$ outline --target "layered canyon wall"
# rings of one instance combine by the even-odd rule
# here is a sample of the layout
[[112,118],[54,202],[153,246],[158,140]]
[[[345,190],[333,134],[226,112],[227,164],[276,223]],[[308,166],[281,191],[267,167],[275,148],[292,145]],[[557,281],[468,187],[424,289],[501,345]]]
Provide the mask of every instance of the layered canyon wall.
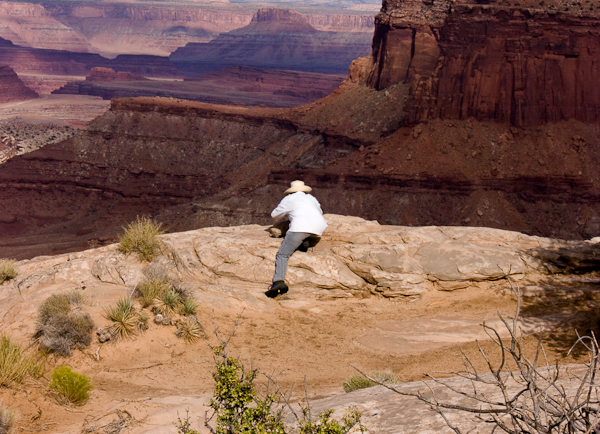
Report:
[[380,90],[402,82],[410,83],[410,94],[407,106],[408,120],[414,123],[434,118],[491,120],[527,126],[572,119],[595,123],[600,119],[600,90],[596,84],[600,78],[600,33],[597,16],[553,11],[548,9],[518,8],[492,4],[463,4],[438,0],[425,9],[420,1],[386,1],[378,15],[372,55],[361,74],[368,85]]

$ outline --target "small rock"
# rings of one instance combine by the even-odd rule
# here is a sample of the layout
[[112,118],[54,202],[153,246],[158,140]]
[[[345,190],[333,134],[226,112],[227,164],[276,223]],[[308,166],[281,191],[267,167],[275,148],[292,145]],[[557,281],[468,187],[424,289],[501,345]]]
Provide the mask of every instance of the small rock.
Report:
[[101,328],[101,327],[97,329],[96,333],[98,337],[98,341],[101,343],[103,343],[109,341],[111,338],[111,336],[107,329]]
[[483,216],[484,212],[483,214],[483,211],[478,209],[477,212],[478,216]]
[[471,220],[471,219],[467,217],[468,218],[463,219],[464,224],[465,223],[469,223]]
[[162,324],[164,318],[163,317],[161,314],[156,314],[154,318],[154,322],[157,324]]
[[422,132],[423,131],[421,126],[416,126],[413,130],[413,138],[418,138],[418,137]]

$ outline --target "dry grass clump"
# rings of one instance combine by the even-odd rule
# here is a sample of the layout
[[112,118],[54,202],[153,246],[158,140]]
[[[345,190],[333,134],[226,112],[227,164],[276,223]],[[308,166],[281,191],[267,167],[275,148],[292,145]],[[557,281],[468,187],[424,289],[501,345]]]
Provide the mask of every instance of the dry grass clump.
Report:
[[373,371],[369,375],[373,380],[361,375],[356,375],[349,378],[343,383],[343,388],[346,393],[351,392],[355,390],[376,386],[378,382],[386,384],[394,384],[398,383],[397,378],[391,371],[387,370],[385,371]]
[[161,224],[147,217],[140,217],[138,216],[134,222],[128,224],[124,229],[124,233],[119,238],[119,250],[125,254],[136,253],[141,261],[151,262],[159,254],[161,250],[161,245],[158,236],[165,232],[161,230]]
[[8,259],[0,259],[0,284],[5,281],[13,279],[17,276],[16,261]]
[[170,280],[165,276],[150,276],[141,281],[137,286],[137,290],[136,292],[141,303],[144,308],[148,307],[153,304],[154,300],[161,297],[163,293],[169,291],[172,287]]
[[201,325],[198,320],[195,316],[188,316],[181,319],[178,323],[178,327],[175,333],[177,337],[181,338],[187,342],[191,343],[195,342],[204,336],[204,331]]
[[3,335],[0,339],[0,386],[4,387],[8,387],[12,385],[21,383],[27,376],[37,377],[42,374],[43,366],[43,360],[38,358],[31,357],[26,355],[19,345],[12,343],[7,335]]
[[117,338],[129,338],[139,332],[144,331],[148,328],[147,324],[148,316],[146,313],[137,311],[129,297],[123,297],[114,304],[104,308],[104,316],[113,323],[108,330],[111,336]]
[[12,431],[12,427],[16,421],[16,417],[15,413],[7,409],[3,406],[0,406],[0,434],[10,434]]
[[154,313],[169,317],[178,312],[181,315],[194,315],[198,308],[199,304],[186,290],[179,287],[174,283],[173,279],[169,278],[163,270],[151,269],[145,272],[146,276],[137,286],[134,295],[140,302],[143,308],[151,307]]
[[44,301],[38,310],[37,329],[35,336],[40,339],[40,346],[64,357],[70,356],[75,349],[85,348],[91,343],[94,324],[90,315],[82,309],[82,304],[86,301],[83,293],[77,289],[64,294],[53,294]]
[[72,403],[76,405],[82,405],[89,399],[90,392],[93,388],[90,378],[85,375],[74,372],[67,366],[61,366],[53,371],[49,385],[49,388],[56,393],[60,401]]

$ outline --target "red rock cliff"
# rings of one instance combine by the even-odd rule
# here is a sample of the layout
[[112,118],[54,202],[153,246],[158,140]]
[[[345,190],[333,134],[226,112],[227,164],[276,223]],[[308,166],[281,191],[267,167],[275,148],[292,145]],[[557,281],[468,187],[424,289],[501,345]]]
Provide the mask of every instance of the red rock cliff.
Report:
[[594,123],[600,119],[600,90],[597,84],[600,78],[600,21],[597,17],[493,5],[467,5],[438,0],[426,7],[419,1],[387,1],[377,17],[372,56],[363,73],[363,80],[372,88],[383,89],[405,81],[410,87],[406,121],[414,123],[434,118],[492,120],[520,125],[534,125],[571,119]]

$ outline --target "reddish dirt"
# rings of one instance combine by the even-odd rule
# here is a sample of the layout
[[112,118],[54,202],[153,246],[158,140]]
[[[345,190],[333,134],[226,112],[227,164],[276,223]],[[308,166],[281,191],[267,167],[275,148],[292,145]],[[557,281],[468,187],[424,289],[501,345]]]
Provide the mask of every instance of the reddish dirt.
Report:
[[[312,301],[304,308],[291,308],[273,301],[271,313],[248,310],[212,311],[206,306],[201,308],[200,321],[208,330],[212,329],[211,314],[222,333],[229,331],[240,313],[243,320],[230,344],[231,355],[239,356],[243,362],[275,377],[283,388],[293,387],[300,394],[305,377],[311,397],[342,393],[342,382],[355,373],[351,364],[367,371],[388,369],[395,372],[401,382],[423,379],[426,373],[442,376],[463,368],[460,349],[477,361],[478,368],[486,369],[474,343],[452,345],[418,354],[395,355],[371,350],[357,343],[356,338],[386,322],[408,319],[426,319],[440,316],[475,320],[494,319],[498,313],[508,316],[514,312],[514,298],[501,286],[495,291],[486,291],[470,288],[453,292],[430,292],[416,302],[394,301],[378,298]],[[185,396],[210,396],[214,385],[211,375],[214,365],[207,345],[203,342],[187,345],[173,335],[174,328],[152,325],[148,331],[135,339],[100,346],[96,343],[68,359],[49,358],[43,378],[27,381],[21,386],[0,391],[2,402],[21,415],[17,424],[23,430],[45,430],[49,432],[79,432],[85,420],[107,413],[119,402],[141,400],[148,397]],[[524,316],[565,312],[576,320],[544,337],[549,361],[571,362],[582,359],[564,356],[575,339],[575,329],[585,333],[591,327],[596,328],[600,295],[590,287],[578,292],[564,287],[558,291],[525,299]],[[83,407],[71,408],[57,404],[45,387],[51,369],[64,363],[91,377],[95,387],[90,400]],[[498,353],[490,342],[483,342],[481,347],[490,352],[493,363],[497,362]],[[536,338],[530,337],[525,340],[525,351],[531,355],[535,349]],[[104,324],[99,306],[91,308],[98,325]]]

